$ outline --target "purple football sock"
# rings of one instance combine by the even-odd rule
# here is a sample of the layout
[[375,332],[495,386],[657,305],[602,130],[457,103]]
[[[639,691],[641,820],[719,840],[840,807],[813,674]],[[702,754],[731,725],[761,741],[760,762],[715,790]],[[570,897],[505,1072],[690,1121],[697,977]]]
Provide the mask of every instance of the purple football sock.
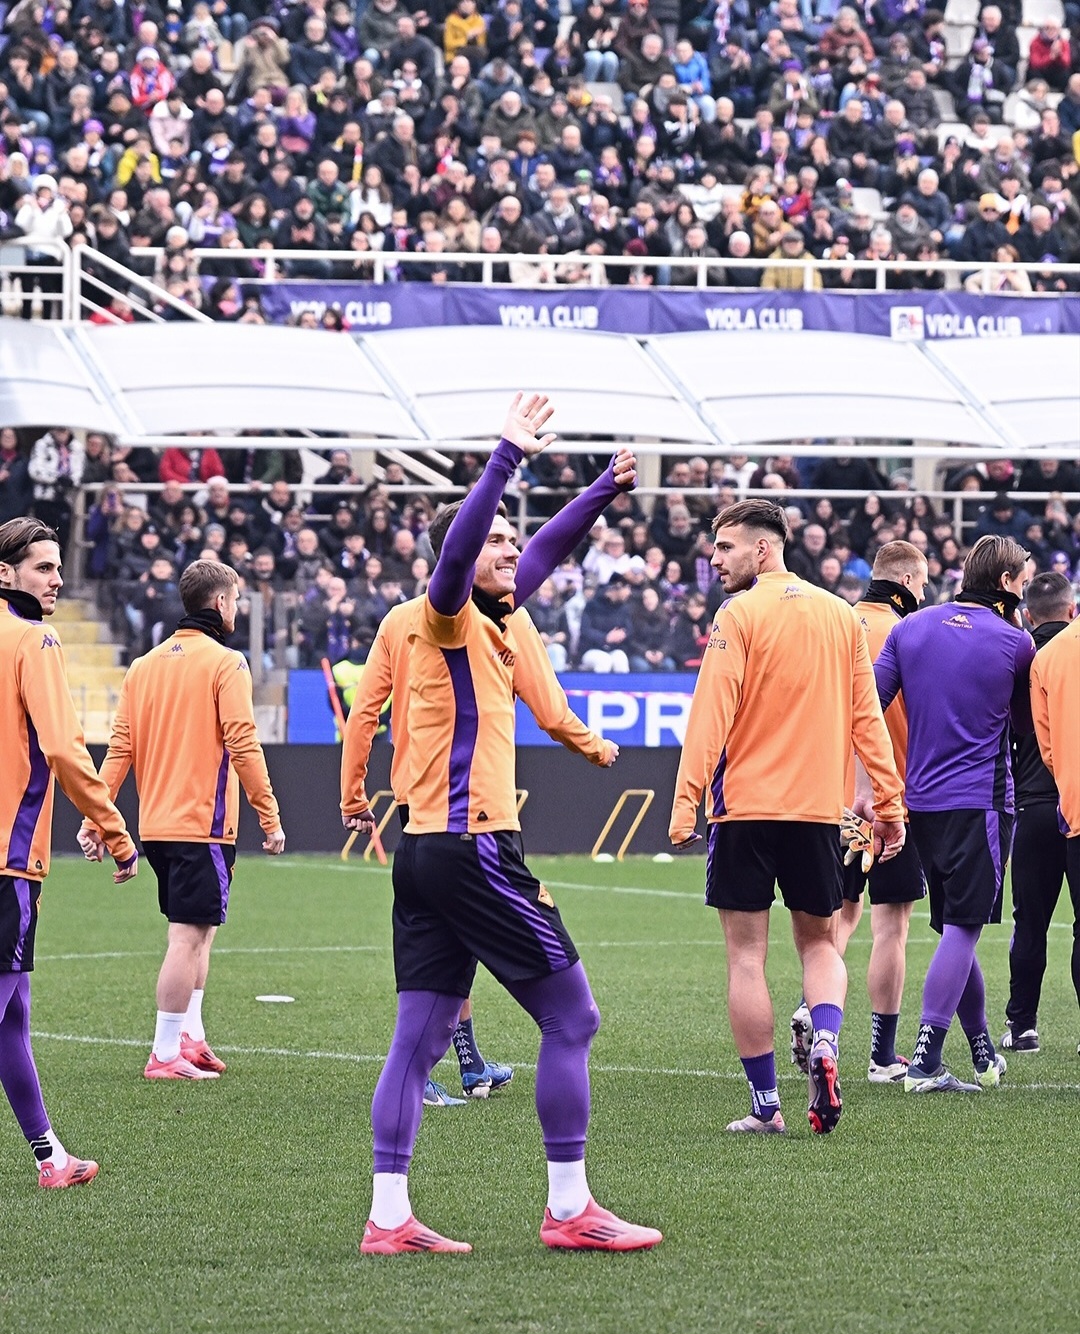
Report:
[[741,1059],[750,1089],[753,1115],[764,1121],[771,1120],[780,1110],[780,1105],[775,1068],[775,1053],[771,1051],[754,1057],[745,1057]]
[[956,1012],[964,1033],[970,1038],[983,1033],[987,1030],[985,982],[977,958],[973,957],[968,978],[958,1002]]
[[982,928],[945,924],[940,942],[931,961],[924,984],[921,1023],[948,1029],[969,981],[975,957],[975,950]]
[[44,1135],[51,1127],[43,1102],[39,1079],[31,1048],[30,1035],[30,975],[25,973],[0,973],[0,1081],[22,1131],[29,1142]]
[[811,1010],[811,1018],[813,1026],[813,1039],[816,1043],[822,1036],[834,1046],[838,1045],[838,1039],[843,1019],[843,1012],[842,1007],[829,1003],[822,1002],[813,1006]]
[[371,1117],[374,1136],[374,1172],[379,1173],[407,1173],[422,1114],[424,1087],[435,1065],[447,1051],[465,998],[429,991],[406,991],[399,993],[397,1021],[388,1057],[379,1078],[372,1101]]
[[509,985],[507,989],[540,1027],[541,1035],[536,1078],[536,1104],[548,1162],[576,1162],[583,1159],[590,1108],[588,1057],[592,1039],[601,1021],[581,961],[568,968],[534,981]]

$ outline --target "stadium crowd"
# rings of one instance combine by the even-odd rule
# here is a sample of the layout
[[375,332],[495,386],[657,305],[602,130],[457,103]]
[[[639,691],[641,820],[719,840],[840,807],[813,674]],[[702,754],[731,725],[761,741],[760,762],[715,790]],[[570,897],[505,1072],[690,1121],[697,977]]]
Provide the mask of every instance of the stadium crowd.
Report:
[[[362,662],[388,609],[424,591],[434,561],[427,530],[441,496],[408,490],[400,464],[388,463],[377,483],[362,485],[347,450],[331,451],[316,493],[300,487],[300,457],[290,450],[226,450],[201,445],[161,452],[115,446],[106,436],[53,429],[35,439],[0,429],[0,521],[28,512],[55,527],[67,545],[76,490],[86,488],[86,567],[133,658],[170,633],[181,613],[177,587],[181,572],[198,557],[224,560],[241,575],[243,593],[235,643],[249,649],[251,602],[261,599],[268,638],[276,632],[291,666],[313,667],[323,658]],[[723,592],[710,562],[712,517],[749,490],[821,490],[819,499],[792,497],[786,508],[791,534],[785,561],[792,571],[854,604],[865,591],[876,551],[887,542],[905,538],[926,553],[929,566],[928,601],[950,601],[957,591],[966,549],[983,533],[1014,537],[1032,553],[1032,572],[1054,570],[1080,584],[1080,505],[1060,498],[1080,490],[1080,461],[1049,460],[956,467],[945,477],[943,490],[972,493],[961,506],[961,521],[912,489],[905,469],[886,477],[871,460],[852,457],[809,459],[779,455],[670,458],[664,461],[663,492],[655,497],[621,494],[582,545],[528,604],[555,668],[604,672],[694,670]],[[553,451],[520,470],[507,495],[514,516],[524,504],[529,530],[598,476],[609,459]],[[463,454],[447,482],[469,487],[481,474],[486,456]],[[864,491],[865,500],[831,499],[824,492]],[[1014,501],[1009,492],[1038,493],[1039,501]],[[161,488],[143,493],[129,488],[141,482]]]
[[[473,252],[492,263],[495,282],[591,282],[604,257],[651,257],[662,266],[601,266],[611,284],[696,283],[698,258],[783,260],[785,264],[711,270],[710,283],[801,289],[810,259],[870,258],[886,265],[888,288],[940,287],[942,276],[913,268],[915,259],[1043,264],[1038,272],[996,270],[991,290],[1068,292],[1077,286],[1054,266],[1080,258],[1080,4],[1011,0],[972,8],[968,27],[921,0],[876,0],[858,7],[814,0],[572,0],[563,10],[551,0],[304,0],[0,1],[0,238],[25,244],[31,265],[52,265],[57,240],[86,246],[158,280],[175,298],[205,307],[215,320],[264,319],[256,290],[241,285],[266,273],[265,261],[227,257],[236,248],[342,253],[342,264],[301,257],[286,261],[286,276],[369,278],[375,252],[392,253],[391,278],[434,283],[482,280],[482,263],[409,262],[408,255]],[[815,288],[874,286],[875,273],[838,267],[813,273]],[[131,304],[100,292],[105,319],[131,320]],[[515,259],[524,253],[553,257],[539,272]],[[55,291],[56,277],[41,273],[41,291]],[[197,263],[195,246],[223,252]]]

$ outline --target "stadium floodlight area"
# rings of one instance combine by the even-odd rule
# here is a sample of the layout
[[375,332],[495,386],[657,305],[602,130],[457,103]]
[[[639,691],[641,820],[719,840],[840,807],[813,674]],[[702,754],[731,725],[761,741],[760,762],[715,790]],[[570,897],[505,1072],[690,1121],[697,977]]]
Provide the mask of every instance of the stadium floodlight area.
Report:
[[365,448],[461,452],[498,435],[510,392],[540,388],[557,400],[560,441],[572,452],[595,450],[597,439],[629,441],[643,454],[686,449],[712,454],[784,441],[788,452],[834,453],[836,437],[854,437],[861,443],[842,452],[874,456],[885,440],[892,456],[951,454],[1028,456],[1074,450],[1080,435],[1080,335],[1045,335],[1008,339],[911,342],[848,333],[696,332],[643,336],[581,331],[521,330],[482,326],[426,328],[354,335],[279,327],[171,323],[115,327],[0,321],[0,425],[64,425],[113,434],[129,445],[168,446],[183,432],[207,432],[224,444],[242,432],[267,431],[265,437],[244,436],[243,447],[281,448],[277,430],[319,433],[321,448],[336,443]]

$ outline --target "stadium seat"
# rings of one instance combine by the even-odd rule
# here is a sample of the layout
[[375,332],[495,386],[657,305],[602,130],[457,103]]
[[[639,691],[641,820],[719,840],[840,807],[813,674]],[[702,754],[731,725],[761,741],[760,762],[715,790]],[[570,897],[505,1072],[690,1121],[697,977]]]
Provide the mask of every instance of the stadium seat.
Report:
[[883,203],[881,192],[871,187],[855,187],[852,191],[852,205],[855,213],[867,211],[877,222],[887,216]]
[[952,94],[949,90],[932,86],[931,92],[942,121],[955,121],[957,115]]
[[981,5],[980,0],[948,0],[944,10],[945,22],[950,25],[972,25],[977,23]]
[[943,147],[948,138],[954,136],[958,138],[963,145],[967,140],[969,127],[961,121],[942,121],[937,128],[937,132],[939,148]]
[[1044,22],[1048,20],[1054,20],[1063,25],[1065,21],[1064,8],[1061,0],[1023,0],[1022,17],[1022,25],[1038,28]]
[[594,100],[598,95],[605,95],[611,97],[616,112],[621,112],[623,108],[623,102],[624,96],[623,91],[618,83],[600,82],[590,82],[585,85],[587,90]]
[[961,61],[968,53],[976,31],[975,24],[954,25],[946,23],[944,33],[947,57],[951,60]]
[[1016,33],[1022,63],[1026,65],[1028,58],[1032,41],[1038,30],[1037,27],[1022,26],[1017,28]]

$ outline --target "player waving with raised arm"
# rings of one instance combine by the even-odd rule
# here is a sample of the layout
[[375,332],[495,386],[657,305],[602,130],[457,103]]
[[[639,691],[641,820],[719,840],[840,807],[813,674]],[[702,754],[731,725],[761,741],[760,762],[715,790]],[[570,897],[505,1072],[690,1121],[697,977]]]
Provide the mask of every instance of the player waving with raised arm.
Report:
[[535,1091],[548,1166],[549,1193],[540,1237],[549,1247],[616,1250],[644,1249],[662,1240],[658,1231],[629,1224],[596,1205],[589,1192],[583,1159],[589,1111],[588,1051],[600,1019],[583,969],[553,900],[522,860],[515,798],[513,657],[505,631],[518,585],[519,554],[512,525],[497,512],[504,489],[523,457],[536,455],[555,438],[543,432],[552,411],[544,395],[516,395],[501,438],[476,486],[432,544],[441,552],[410,637],[407,729],[409,821],[394,860],[394,953],[399,1002],[394,1038],[372,1102],[375,1162],[372,1208],[361,1245],[362,1253],[469,1250],[468,1244],[449,1240],[424,1227],[412,1216],[407,1177],[420,1118],[424,1084],[449,1045],[479,959],[534,1019],[542,1032]]

